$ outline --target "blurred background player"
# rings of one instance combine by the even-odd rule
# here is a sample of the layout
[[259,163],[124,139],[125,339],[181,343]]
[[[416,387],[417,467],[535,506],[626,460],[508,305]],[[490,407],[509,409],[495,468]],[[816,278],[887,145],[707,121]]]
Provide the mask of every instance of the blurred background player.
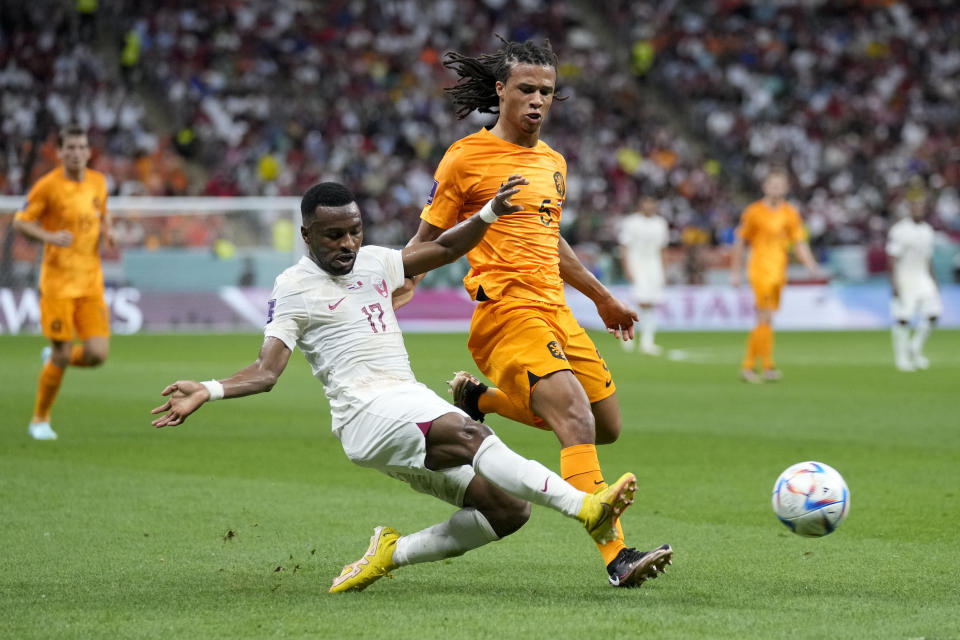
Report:
[[[657,305],[663,301],[664,288],[663,249],[669,244],[669,228],[665,219],[658,214],[658,201],[651,196],[644,196],[639,202],[639,211],[623,217],[619,238],[621,263],[625,278],[630,282],[634,301],[639,305],[640,353],[656,356],[661,354],[661,348],[654,343],[657,319]],[[625,351],[632,351],[636,341],[623,341]]]
[[[91,155],[86,130],[78,125],[68,125],[59,132],[57,153],[61,166],[42,176],[29,192],[24,209],[16,214],[13,227],[26,236],[45,243],[39,286],[42,331],[52,343],[43,353],[44,364],[39,380],[34,412],[29,427],[29,433],[34,439],[49,440],[58,438],[50,425],[50,412],[67,366],[92,367],[102,364],[109,353],[109,312],[104,299],[104,287],[99,252],[100,238],[112,247],[113,235],[110,217],[107,211],[107,182],[102,173],[86,167]],[[74,344],[75,335],[83,342],[79,345]]]
[[[460,119],[475,111],[497,114],[496,124],[454,142],[441,160],[412,245],[433,240],[445,230],[476,213],[518,166],[530,183],[514,200],[524,208],[495,226],[468,255],[471,266],[463,285],[476,302],[467,345],[478,367],[499,388],[487,388],[467,372],[459,372],[451,382],[455,404],[477,420],[490,411],[526,424],[552,429],[561,444],[561,477],[584,492],[605,486],[595,444],[615,442],[621,430],[621,417],[611,374],[595,346],[564,302],[565,281],[592,300],[609,332],[621,339],[633,338],[636,313],[619,300],[583,266],[558,230],[566,192],[566,160],[538,137],[556,95],[558,59],[549,44],[505,42],[500,50],[474,58],[455,52],[448,53],[444,65],[456,71],[460,81],[448,90]],[[644,569],[647,553],[626,547],[620,530],[617,539],[599,546],[612,586],[637,586],[651,576]]]
[[[891,311],[895,321],[891,331],[896,368],[904,372],[929,368],[929,362],[923,354],[923,347],[942,310],[940,295],[932,270],[932,257],[934,246],[934,230],[925,220],[927,203],[925,197],[909,200],[909,215],[893,225],[889,231],[886,250],[891,259],[890,266],[890,278],[892,289]],[[911,337],[910,333],[910,323],[915,316],[919,317]]]
[[[629,472],[606,491],[580,492],[541,464],[513,453],[489,428],[470,419],[414,378],[397,320],[388,302],[391,293],[409,277],[456,260],[477,242],[498,217],[518,210],[509,200],[526,181],[513,174],[479,214],[445,232],[436,240],[398,251],[372,245],[362,246],[363,228],[360,210],[352,193],[342,185],[328,182],[312,186],[302,198],[302,236],[310,253],[277,277],[270,302],[264,340],[256,361],[222,381],[176,381],[161,392],[171,398],[151,412],[164,414],[152,422],[156,427],[177,426],[208,401],[270,391],[286,367],[293,349],[299,347],[324,387],[331,409],[332,427],[350,460],[405,482],[418,491],[443,499],[460,508],[449,520],[404,537],[390,527],[377,527],[366,552],[358,561],[345,566],[330,588],[330,593],[361,590],[398,567],[456,556],[515,532],[528,520],[530,502],[550,507],[582,522],[595,541],[616,536],[615,521],[632,500],[637,479]],[[662,572],[669,561],[669,546],[651,553],[646,571]]]
[[[806,235],[798,210],[785,199],[789,188],[789,177],[785,169],[770,170],[762,184],[763,198],[747,206],[743,213],[736,233],[732,258],[731,283],[735,288],[740,285],[745,243],[750,245],[750,257],[748,267],[748,279],[754,291],[755,301],[756,325],[749,335],[741,370],[742,379],[748,382],[777,381],[783,376],[776,368],[773,356],[774,344],[772,324],[773,313],[779,308],[781,292],[787,280],[788,253],[792,245],[796,255],[813,277],[819,276],[819,268],[806,240]],[[754,370],[758,357],[762,367],[762,377]]]

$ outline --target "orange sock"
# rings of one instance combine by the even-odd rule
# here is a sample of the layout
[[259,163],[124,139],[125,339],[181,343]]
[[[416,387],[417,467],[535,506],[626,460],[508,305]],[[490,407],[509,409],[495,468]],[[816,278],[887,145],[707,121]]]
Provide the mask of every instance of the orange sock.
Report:
[[49,420],[50,410],[53,404],[62,381],[65,370],[48,361],[44,366],[41,372],[38,383],[38,389],[34,411],[34,420],[43,421]]
[[763,324],[758,326],[756,330],[759,335],[759,343],[758,354],[761,359],[763,369],[775,369],[773,357],[773,332],[772,327],[768,324]]
[[758,336],[759,326],[753,329],[749,334],[746,343],[746,351],[742,366],[742,370],[754,370],[756,357],[759,355],[758,350]]
[[[595,444],[579,444],[561,449],[561,475],[566,481],[579,490],[590,493],[601,487],[606,485],[600,467]],[[603,545],[597,545],[603,557],[605,564],[609,564],[625,546],[623,532],[619,522],[617,524],[618,538]]]
[[486,392],[479,396],[477,406],[482,413],[494,413],[507,418],[527,425],[534,426],[534,417],[532,413],[524,410],[516,406],[504,392],[497,388],[493,387],[489,387]]

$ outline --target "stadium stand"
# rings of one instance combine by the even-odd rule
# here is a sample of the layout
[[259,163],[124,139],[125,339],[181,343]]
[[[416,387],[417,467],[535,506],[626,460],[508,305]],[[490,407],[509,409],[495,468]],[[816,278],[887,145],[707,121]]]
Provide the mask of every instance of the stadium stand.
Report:
[[[641,190],[659,195],[683,263],[670,279],[698,283],[716,256],[701,248],[728,243],[742,205],[756,194],[756,178],[773,163],[790,164],[815,247],[858,245],[853,260],[880,271],[879,239],[912,193],[929,192],[935,226],[960,233],[957,91],[960,56],[952,46],[960,19],[948,2],[927,0],[910,5],[871,0],[819,4],[789,0],[772,5],[731,0],[660,2],[551,3],[544,0],[435,1],[426,13],[417,1],[304,3],[297,0],[212,0],[201,10],[186,0],[163,0],[147,5],[120,3],[92,17],[78,15],[70,4],[43,0],[4,6],[0,46],[0,88],[4,113],[0,193],[20,193],[54,161],[53,130],[69,118],[91,125],[96,167],[112,177],[112,194],[295,195],[319,179],[344,179],[362,197],[370,242],[397,246],[411,237],[437,161],[450,142],[491,120],[476,114],[458,123],[441,89],[455,80],[439,63],[445,50],[479,52],[497,47],[496,33],[513,40],[548,37],[561,57],[560,87],[572,99],[554,108],[543,137],[567,157],[570,167],[564,233],[598,274],[615,278],[616,217],[632,209]],[[173,220],[127,222],[122,230],[126,247],[195,246],[220,225]],[[29,177],[23,171],[30,154],[37,156]],[[843,249],[830,264],[846,265]]]
[[772,163],[789,166],[798,181],[797,195],[815,239],[830,245],[870,243],[904,208],[905,199],[927,192],[931,198],[932,224],[960,233],[960,114],[955,107],[960,91],[960,53],[955,45],[960,19],[955,3],[933,0],[905,3],[887,1],[803,2],[796,0],[774,3],[716,0],[707,2],[660,3],[625,1],[604,4],[611,13],[610,24],[624,26],[617,35],[623,44],[649,42],[656,53],[650,76],[686,114],[691,126],[707,140],[728,171],[744,185],[753,185]]

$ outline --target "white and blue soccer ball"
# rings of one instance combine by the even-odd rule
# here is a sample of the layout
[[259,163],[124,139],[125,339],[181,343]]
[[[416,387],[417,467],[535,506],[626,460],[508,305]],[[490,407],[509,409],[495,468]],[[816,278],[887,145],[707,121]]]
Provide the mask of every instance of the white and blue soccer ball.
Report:
[[795,464],[786,469],[777,479],[773,489],[772,500],[773,509],[780,521],[797,535],[809,537],[821,537],[833,532],[847,517],[850,507],[850,493],[842,476],[833,468],[821,462],[808,461]]

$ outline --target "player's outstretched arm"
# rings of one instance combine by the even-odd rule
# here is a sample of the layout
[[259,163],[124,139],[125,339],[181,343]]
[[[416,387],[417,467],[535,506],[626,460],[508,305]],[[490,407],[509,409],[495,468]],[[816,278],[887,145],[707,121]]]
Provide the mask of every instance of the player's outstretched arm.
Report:
[[608,332],[618,339],[628,340],[634,338],[634,323],[639,319],[636,311],[613,295],[590,271],[585,268],[565,239],[561,237],[559,241],[559,265],[561,278],[593,301]]
[[[270,391],[285,368],[291,353],[290,349],[279,339],[267,336],[260,350],[257,360],[226,379],[219,382],[222,386],[223,398],[240,397]],[[154,427],[176,426],[181,424],[207,401],[211,400],[211,391],[202,383],[190,380],[181,380],[168,385],[160,394],[169,397],[165,403],[153,409],[152,414],[165,414],[152,421]]]
[[807,269],[811,276],[815,277],[819,277],[821,274],[820,268],[816,260],[813,255],[809,245],[806,241],[800,241],[795,244],[794,251],[800,261]]
[[478,244],[489,226],[498,218],[522,210],[522,205],[511,203],[510,198],[518,192],[521,185],[529,184],[527,180],[518,174],[514,174],[499,188],[495,197],[490,201],[476,214],[441,233],[435,240],[407,245],[402,251],[405,274],[408,278],[415,276],[456,260]]
[[743,266],[743,257],[745,249],[745,242],[742,236],[736,231],[735,236],[731,259],[730,280],[732,286],[736,288],[740,286],[741,282],[741,273]]
[[65,230],[53,231],[47,231],[37,222],[26,220],[19,220],[15,219],[12,227],[22,234],[32,239],[48,244],[61,247],[67,247],[71,245],[73,240],[73,234],[69,231]]
[[106,247],[112,249],[116,247],[116,237],[114,228],[112,215],[106,210],[101,218],[100,236]]

